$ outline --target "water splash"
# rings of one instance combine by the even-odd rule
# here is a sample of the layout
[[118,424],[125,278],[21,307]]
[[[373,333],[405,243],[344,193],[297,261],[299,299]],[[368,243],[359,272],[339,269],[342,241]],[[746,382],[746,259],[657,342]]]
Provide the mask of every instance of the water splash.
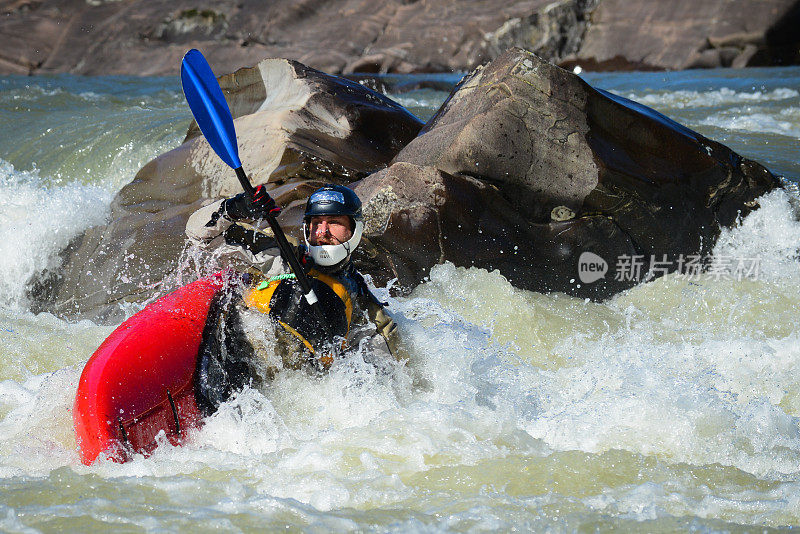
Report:
[[737,131],[755,132],[769,134],[775,134],[800,140],[800,108],[792,107],[781,110],[778,114],[757,108],[753,108],[733,108],[701,120],[699,124],[716,127],[721,129]]
[[756,90],[749,92],[736,91],[730,88],[723,87],[719,89],[706,91],[681,90],[675,91],[660,91],[644,93],[630,92],[623,96],[652,107],[666,107],[679,109],[690,108],[718,107],[733,104],[747,103],[774,102],[797,99],[800,95],[796,89],[781,87],[770,90]]
[[112,195],[102,187],[74,183],[62,185],[45,185],[38,171],[18,171],[8,162],[0,159],[0,305],[24,308],[26,304],[25,292],[27,285],[36,274],[44,270],[56,270],[60,264],[58,253],[67,246],[71,239],[90,226],[103,223],[108,212]]
[[[82,529],[87,524],[147,530],[296,528],[327,531],[380,530],[437,532],[528,529],[721,530],[797,525],[800,395],[795,369],[800,361],[797,321],[800,293],[797,244],[800,240],[796,192],[775,192],[759,200],[761,207],[732,229],[723,232],[713,254],[760,258],[758,280],[692,280],[675,274],[636,287],[603,304],[516,289],[498,273],[441,264],[409,298],[391,299],[383,288],[411,358],[404,364],[378,365],[355,349],[321,378],[289,370],[263,390],[246,389],[227,404],[182,448],[163,443],[152,456],[121,465],[106,460],[89,467],[78,464],[70,413],[80,369],[111,328],[27,313],[19,299],[0,307],[0,456],[0,529]],[[58,244],[51,241],[55,226],[76,229],[88,222],[70,218],[60,203],[88,202],[84,209],[106,205],[121,175],[105,169],[99,182],[85,183],[81,164],[59,178],[16,160],[4,165],[3,197],[19,204],[0,211],[1,220],[33,229],[42,254],[22,241],[0,254],[3,294],[20,294],[29,270],[13,271],[16,262],[4,263],[8,253],[37,268],[49,265]],[[777,89],[793,86],[782,79],[778,88],[690,89],[699,94],[690,124],[731,107],[786,106],[798,96]],[[185,268],[164,283],[164,291],[209,271],[207,259],[187,250]],[[75,91],[83,106],[104,101],[113,91],[88,87]],[[774,138],[752,134],[773,158],[794,159],[795,146],[775,152]],[[42,191],[59,200],[36,212]],[[707,109],[699,100],[710,97],[731,100]]]

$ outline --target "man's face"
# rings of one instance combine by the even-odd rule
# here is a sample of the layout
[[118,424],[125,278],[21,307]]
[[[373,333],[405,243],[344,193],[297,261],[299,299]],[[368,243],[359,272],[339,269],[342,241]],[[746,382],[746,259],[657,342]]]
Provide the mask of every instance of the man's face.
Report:
[[344,243],[352,237],[353,230],[350,218],[344,215],[324,215],[312,217],[309,224],[309,233],[308,240],[311,245],[332,245]]

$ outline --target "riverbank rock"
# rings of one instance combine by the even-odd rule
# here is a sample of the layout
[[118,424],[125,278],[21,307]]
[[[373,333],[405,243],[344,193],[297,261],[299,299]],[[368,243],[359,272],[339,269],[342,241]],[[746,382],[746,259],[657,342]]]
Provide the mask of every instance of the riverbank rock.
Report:
[[800,23],[800,2],[779,0],[711,0],[700,2],[681,0],[666,2],[655,2],[647,0],[601,0],[593,11],[590,24],[574,57],[562,62],[564,66],[580,65],[587,70],[650,70],[728,67],[738,68],[761,65],[787,65],[800,63],[800,32],[796,31]]
[[104,0],[12,0],[0,3],[0,73],[30,74],[64,72],[94,75],[122,74],[143,75],[175,75],[184,52],[193,47],[201,49],[217,72],[227,72],[272,56],[292,59],[329,73],[468,71],[495,58],[512,46],[525,48],[554,63],[591,69],[675,69],[697,67],[800,64],[800,3],[796,0],[672,0],[666,3],[649,0],[512,0],[491,3],[484,0],[329,0],[219,1],[202,5],[190,0],[153,0],[134,2]]
[[601,299],[644,280],[678,269],[689,257],[709,254],[722,226],[729,226],[753,209],[755,199],[779,184],[767,169],[639,104],[593,88],[574,75],[520,49],[511,49],[493,62],[466,77],[416,138],[395,157],[391,166],[362,180],[357,187],[368,215],[366,235],[371,244],[372,271],[383,271],[412,287],[421,280],[433,265],[448,259],[457,265],[499,270],[514,286],[537,291],[562,291],[576,296]]
[[[271,59],[218,79],[234,116],[241,159],[253,185],[265,184],[284,210],[279,219],[290,233],[300,222],[302,206],[309,193],[324,183],[351,183],[386,165],[418,132],[423,124],[397,103],[358,84],[325,74],[289,60]],[[63,265],[56,273],[49,273],[31,289],[35,309],[71,316],[97,316],[117,309],[114,305],[127,301],[145,301],[173,270],[185,246],[185,223],[190,214],[208,200],[231,196],[242,190],[234,173],[218,158],[193,122],[182,145],[147,163],[113,200],[109,225],[90,228],[62,253]]]

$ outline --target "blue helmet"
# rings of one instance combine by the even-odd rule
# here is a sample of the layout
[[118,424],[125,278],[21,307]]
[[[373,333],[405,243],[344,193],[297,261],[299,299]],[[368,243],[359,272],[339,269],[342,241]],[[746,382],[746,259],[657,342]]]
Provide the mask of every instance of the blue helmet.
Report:
[[345,186],[331,184],[327,184],[314,192],[308,199],[304,215],[304,219],[309,219],[314,216],[327,215],[345,215],[350,217],[355,221],[361,220],[362,216],[362,204],[360,200],[353,190]]

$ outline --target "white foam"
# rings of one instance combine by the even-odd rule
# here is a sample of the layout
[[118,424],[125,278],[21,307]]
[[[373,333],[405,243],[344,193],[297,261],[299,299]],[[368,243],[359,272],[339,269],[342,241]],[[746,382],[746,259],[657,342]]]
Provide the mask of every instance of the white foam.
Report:
[[61,466],[77,462],[76,442],[69,410],[74,399],[79,374],[76,370],[67,368],[59,371],[33,376],[20,383],[9,381],[0,382],[0,408],[7,412],[0,421],[0,454],[3,458],[0,471],[15,475],[42,476]]
[[800,219],[800,214],[797,194],[783,189],[778,189],[758,199],[759,208],[751,213],[738,225],[730,229],[723,228],[714,249],[714,255],[735,258],[757,258],[759,270],[758,278],[784,284],[800,281]]
[[773,112],[762,112],[739,108],[718,112],[701,120],[698,124],[712,126],[728,130],[757,133],[777,134],[800,139],[800,108],[793,107],[784,109],[777,113]]
[[[390,301],[412,355],[408,365],[377,370],[358,350],[336,364],[328,375],[314,377],[298,371],[286,371],[264,392],[248,389],[226,405],[183,448],[163,444],[153,456],[122,465],[103,461],[92,467],[78,466],[67,438],[52,440],[49,446],[29,437],[72,431],[66,411],[74,391],[65,386],[78,373],[36,375],[18,383],[0,385],[0,396],[13,408],[0,424],[0,435],[9,435],[5,448],[48,461],[2,461],[6,476],[33,476],[67,464],[79,475],[93,474],[110,483],[157,489],[178,503],[189,501],[201,521],[215,522],[215,514],[289,514],[309,522],[333,520],[342,510],[421,506],[446,516],[449,527],[478,524],[477,511],[488,505],[479,524],[498,527],[512,524],[513,487],[550,488],[546,470],[600,469],[608,454],[622,454],[613,477],[625,477],[640,462],[661,462],[671,471],[645,470],[647,481],[628,487],[603,482],[597,496],[584,499],[587,508],[637,520],[660,518],[683,509],[688,514],[732,513],[739,501],[716,488],[693,496],[694,478],[680,474],[685,467],[718,464],[763,477],[787,477],[796,471],[800,440],[794,418],[800,411],[800,390],[793,375],[800,358],[800,338],[793,320],[771,317],[767,320],[789,323],[790,335],[771,336],[760,327],[763,319],[743,309],[740,328],[731,328],[724,322],[732,307],[724,303],[714,312],[714,302],[733,293],[736,286],[709,283],[699,287],[674,276],[641,286],[604,305],[516,290],[500,274],[445,265],[434,268],[430,279],[411,298]],[[786,199],[774,194],[762,200],[765,217],[777,224],[784,219],[792,238],[792,216]],[[457,510],[431,497],[439,492],[445,496],[460,492],[475,499],[470,508]],[[777,238],[760,253],[777,255],[785,270],[794,262],[784,251],[784,238]],[[665,478],[682,485],[678,497],[671,497],[657,480]],[[746,523],[754,516],[742,503],[737,518]],[[528,324],[512,337],[501,326]],[[574,451],[582,451],[583,464],[569,464]],[[750,227],[745,223],[738,230],[744,242]],[[513,470],[514,458],[531,467]],[[54,415],[47,416],[43,405],[56,406]],[[505,469],[501,485],[494,468]],[[203,505],[206,494],[213,495],[213,504]],[[774,521],[777,510],[762,512]]]
[[649,106],[675,108],[679,109],[705,107],[716,107],[740,103],[752,103],[778,101],[791,99],[800,96],[797,90],[789,88],[779,88],[769,91],[738,92],[728,88],[721,88],[716,90],[704,91],[686,90],[649,92],[644,94],[636,92],[626,94],[622,96]]
[[59,265],[58,253],[80,232],[90,226],[102,223],[108,212],[112,194],[100,187],[74,183],[60,186],[45,186],[36,171],[18,171],[8,162],[0,160],[0,305],[23,307],[25,303],[25,286],[35,274],[46,269],[56,269]]

